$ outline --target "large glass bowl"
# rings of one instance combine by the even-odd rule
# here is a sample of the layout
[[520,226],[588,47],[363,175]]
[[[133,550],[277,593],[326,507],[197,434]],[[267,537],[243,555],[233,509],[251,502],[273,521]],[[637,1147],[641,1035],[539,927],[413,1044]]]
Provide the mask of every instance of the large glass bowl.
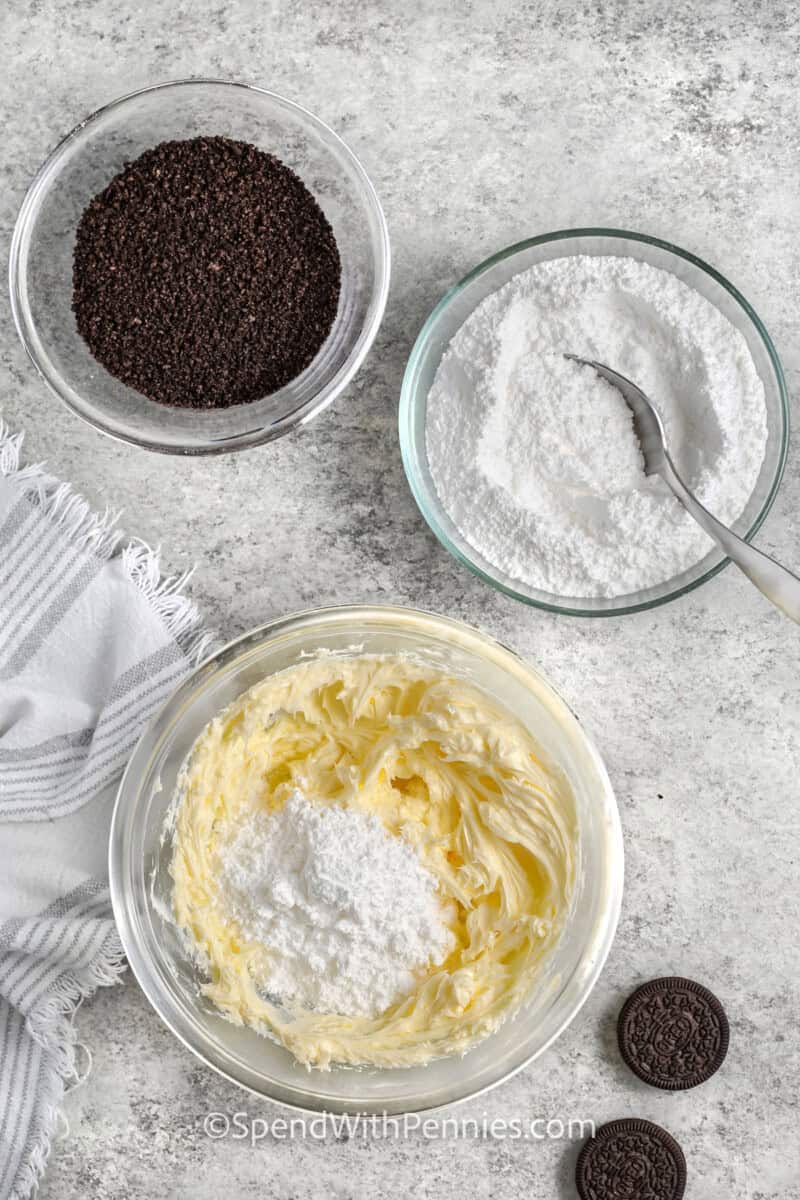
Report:
[[748,302],[721,274],[693,255],[665,241],[626,231],[590,228],[561,231],[521,241],[486,260],[446,293],[425,323],[412,350],[403,381],[399,416],[401,449],[407,477],[420,510],[439,541],[459,561],[492,586],[518,600],[551,611],[577,616],[613,616],[656,607],[697,587],[721,571],[730,561],[717,547],[683,573],[650,588],[611,598],[586,598],[555,595],[530,586],[499,570],[470,545],[441,504],[428,464],[425,439],[427,397],[444,351],[465,320],[485,298],[502,287],[514,276],[542,262],[575,255],[631,257],[670,272],[712,302],[744,336],[764,387],[768,434],[765,457],[755,489],[733,529],[748,541],[760,527],[772,504],[782,477],[788,448],[789,418],[787,390],[780,362],[766,329]]
[[[589,995],[610,949],[619,913],[623,881],[623,850],[616,802],[603,763],[570,709],[540,674],[498,643],[459,622],[403,608],[355,606],[320,610],[287,617],[246,635],[206,662],[176,691],[135,749],[119,788],[110,838],[110,879],[115,918],[132,969],[147,997],[166,1024],[198,1057],[230,1080],[264,1097],[307,1110],[404,1113],[431,1108],[466,1098],[499,1083],[542,1052],[569,1023]],[[368,653],[409,653],[470,680],[493,695],[532,730],[546,754],[567,773],[574,795],[579,831],[577,886],[564,931],[528,1004],[493,1035],[463,1057],[435,1060],[427,1066],[395,1069],[335,1068],[328,1072],[306,1070],[280,1045],[223,1019],[198,992],[199,977],[170,921],[172,837],[163,838],[165,816],[174,796],[178,772],[201,729],[219,710],[259,680],[307,659],[314,651],[353,652],[353,648]]]
[[[185,454],[216,453],[253,446],[279,436],[314,417],[344,389],[363,361],[380,325],[388,293],[390,262],[388,234],[380,203],[367,175],[354,154],[331,129],[305,109],[270,92],[242,84],[216,80],[184,80],[151,87],[116,100],[88,117],[57,146],[40,170],[25,197],[13,235],[10,260],[11,307],[22,342],[45,382],[74,412],[107,434],[152,450]],[[205,134],[245,140],[278,157],[302,178],[332,225],[341,257],[342,273],[339,310],[328,338],[309,367],[283,388],[254,402],[215,410],[169,408],[146,398],[110,375],[92,356],[78,332],[72,309],[72,256],[77,224],[86,205],[128,162],[165,139],[183,139]]]

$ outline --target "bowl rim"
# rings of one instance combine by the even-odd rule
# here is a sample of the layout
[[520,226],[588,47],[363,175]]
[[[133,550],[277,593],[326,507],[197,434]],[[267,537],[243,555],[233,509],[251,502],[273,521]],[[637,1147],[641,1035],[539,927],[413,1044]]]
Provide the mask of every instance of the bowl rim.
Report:
[[[424,609],[388,604],[357,603],[331,605],[292,612],[275,618],[236,637],[207,655],[175,688],[145,728],[129,758],[116,793],[111,820],[108,857],[110,895],[115,922],[132,974],[162,1022],[189,1051],[223,1078],[246,1091],[299,1113],[337,1113],[374,1112],[398,1115],[437,1111],[482,1096],[510,1079],[545,1052],[571,1024],[593,992],[615,940],[623,898],[625,867],[624,841],[617,799],[604,760],[570,704],[542,671],[492,635],[464,621]],[[171,1000],[166,1012],[155,971],[134,930],[127,879],[128,871],[122,852],[126,842],[122,827],[133,801],[141,797],[140,784],[130,782],[139,769],[138,758],[146,753],[143,776],[172,729],[171,709],[187,704],[198,682],[215,663],[219,667],[265,640],[322,620],[357,620],[371,616],[373,620],[430,621],[439,631],[454,630],[508,660],[518,670],[533,676],[552,696],[572,722],[601,785],[609,855],[607,896],[603,915],[584,955],[593,950],[589,969],[585,971],[579,993],[545,1042],[508,1069],[502,1071],[479,1087],[465,1089],[455,1097],[430,1103],[423,1097],[397,1109],[387,1100],[376,1110],[368,1100],[330,1097],[313,1106],[279,1096],[238,1079],[190,1038],[191,1027],[183,1030],[184,1014]]]
[[403,376],[398,419],[401,454],[407,481],[419,510],[436,538],[455,559],[483,581],[502,593],[529,606],[552,613],[574,617],[595,618],[615,617],[654,609],[687,594],[712,579],[728,566],[732,560],[725,556],[694,580],[649,599],[626,602],[600,609],[584,607],[575,603],[561,603],[531,596],[505,583],[486,571],[452,542],[427,499],[414,465],[413,438],[409,432],[419,400],[413,378],[427,348],[427,343],[444,311],[468,285],[502,261],[532,247],[577,238],[599,237],[625,239],[656,247],[677,256],[703,271],[726,290],[748,317],[763,343],[776,380],[781,411],[781,441],[776,469],[764,502],[748,530],[742,535],[748,543],[762,526],[773,504],[782,480],[787,459],[790,434],[790,415],[788,391],[781,362],[766,327],[742,293],[715,268],[696,255],[664,239],[623,229],[599,227],[576,227],[551,232],[524,239],[500,250],[481,262],[448,289],[427,317],[413,345]]
[[[362,365],[376,337],[384,316],[391,278],[391,250],[387,223],[377,192],[360,159],[339,134],[307,108],[269,89],[237,80],[199,76],[175,79],[149,85],[124,94],[99,107],[75,125],[56,144],[37,171],[25,194],[14,225],[9,255],[8,277],[11,309],[16,330],[28,357],[46,386],[70,411],[95,429],[116,441],[159,453],[189,456],[221,454],[262,445],[304,425],[330,405],[350,383]],[[262,426],[205,443],[186,445],[179,442],[168,444],[109,427],[102,418],[84,411],[63,389],[61,375],[40,360],[31,335],[36,327],[22,298],[20,284],[22,263],[27,257],[26,234],[39,198],[64,155],[85,129],[109,113],[146,94],[194,86],[224,87],[256,93],[305,118],[326,138],[331,140],[351,163],[362,186],[366,203],[376,220],[380,246],[375,257],[376,284],[370,302],[371,311],[348,357],[321,394],[267,426]]]

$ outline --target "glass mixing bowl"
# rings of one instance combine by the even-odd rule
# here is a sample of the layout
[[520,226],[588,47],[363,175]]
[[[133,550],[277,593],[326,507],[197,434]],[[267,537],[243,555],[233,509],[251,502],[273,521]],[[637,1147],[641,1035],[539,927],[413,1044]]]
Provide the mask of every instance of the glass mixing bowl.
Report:
[[731,561],[716,547],[682,574],[647,589],[611,598],[586,598],[555,595],[532,587],[504,573],[475,550],[456,527],[440,501],[429,469],[425,441],[427,396],[445,349],[466,319],[482,301],[520,273],[542,262],[573,255],[628,256],[670,272],[714,304],[745,337],[764,387],[768,433],[766,452],[756,487],[733,530],[748,540],[758,531],[774,500],[785,466],[789,434],[788,397],[781,364],[767,331],[748,302],[724,277],[703,261],[670,243],[634,233],[610,229],[592,228],[554,232],[517,243],[486,260],[446,293],[424,325],[413,348],[403,380],[399,415],[401,450],[407,478],[419,508],[437,538],[453,556],[490,585],[518,600],[546,610],[577,616],[598,617],[619,615],[656,607],[697,587],[721,571]]
[[[116,921],[132,970],[157,1013],[189,1049],[226,1078],[264,1097],[307,1110],[402,1113],[424,1110],[466,1098],[498,1084],[542,1052],[569,1023],[589,995],[610,949],[618,919],[623,883],[623,849],[616,802],[602,761],[566,704],[540,674],[498,643],[457,621],[403,608],[354,606],[319,610],[286,617],[244,636],[213,656],[180,686],[142,738],[129,763],[119,789],[110,838],[111,893]],[[228,1023],[198,992],[199,977],[170,920],[172,836],[164,836],[165,817],[174,795],[178,771],[202,728],[218,711],[258,681],[320,652],[409,653],[468,679],[489,692],[531,728],[546,754],[566,772],[574,793],[579,830],[577,886],[565,928],[528,1004],[499,1030],[463,1057],[436,1060],[426,1066],[400,1069],[334,1068],[327,1072],[306,1070],[281,1046],[247,1028]]]
[[[273,439],[310,420],[345,388],[363,361],[379,328],[388,294],[390,263],[388,232],[377,195],[357,157],[331,129],[305,109],[270,92],[246,85],[217,80],[184,80],[151,87],[116,100],[85,119],[56,148],[37,174],[23,202],[13,235],[10,260],[11,304],[18,332],[27,351],[46,383],[74,412],[107,434],[152,450],[184,454],[217,453],[252,446]],[[342,272],[339,310],[329,336],[310,366],[283,388],[257,401],[218,410],[176,409],[157,404],[119,382],[94,360],[78,332],[72,310],[72,256],[77,223],[88,202],[130,161],[165,139],[184,139],[204,134],[245,140],[277,156],[302,178],[332,225],[340,253]]]

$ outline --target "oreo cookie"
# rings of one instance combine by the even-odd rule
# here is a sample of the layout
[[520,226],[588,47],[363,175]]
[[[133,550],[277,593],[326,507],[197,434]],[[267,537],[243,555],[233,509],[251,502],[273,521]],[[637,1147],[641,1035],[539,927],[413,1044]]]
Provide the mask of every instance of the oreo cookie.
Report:
[[686,1090],[705,1082],[719,1069],[726,1056],[729,1043],[729,1024],[721,1003],[708,989],[693,981],[678,977],[665,977],[643,984],[626,1001],[618,1019],[618,1039],[622,1057],[631,1070],[646,1083],[665,1090]]
[[682,1200],[686,1184],[686,1161],[679,1144],[666,1130],[649,1121],[630,1118],[611,1122],[603,1126],[584,1145],[576,1164],[576,1183],[581,1200]]

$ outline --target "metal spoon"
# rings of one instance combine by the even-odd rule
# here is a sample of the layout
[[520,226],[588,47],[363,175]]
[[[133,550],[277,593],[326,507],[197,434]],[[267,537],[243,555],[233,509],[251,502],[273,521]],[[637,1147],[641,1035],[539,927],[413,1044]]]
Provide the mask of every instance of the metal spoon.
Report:
[[659,474],[683,506],[704,530],[721,546],[725,553],[766,597],[794,621],[800,623],[800,578],[768,556],[749,544],[720,522],[699,503],[680,477],[667,450],[664,428],[660,416],[650,400],[633,382],[604,364],[567,353],[566,358],[590,367],[619,390],[633,414],[635,431],[641,446],[647,475]]

